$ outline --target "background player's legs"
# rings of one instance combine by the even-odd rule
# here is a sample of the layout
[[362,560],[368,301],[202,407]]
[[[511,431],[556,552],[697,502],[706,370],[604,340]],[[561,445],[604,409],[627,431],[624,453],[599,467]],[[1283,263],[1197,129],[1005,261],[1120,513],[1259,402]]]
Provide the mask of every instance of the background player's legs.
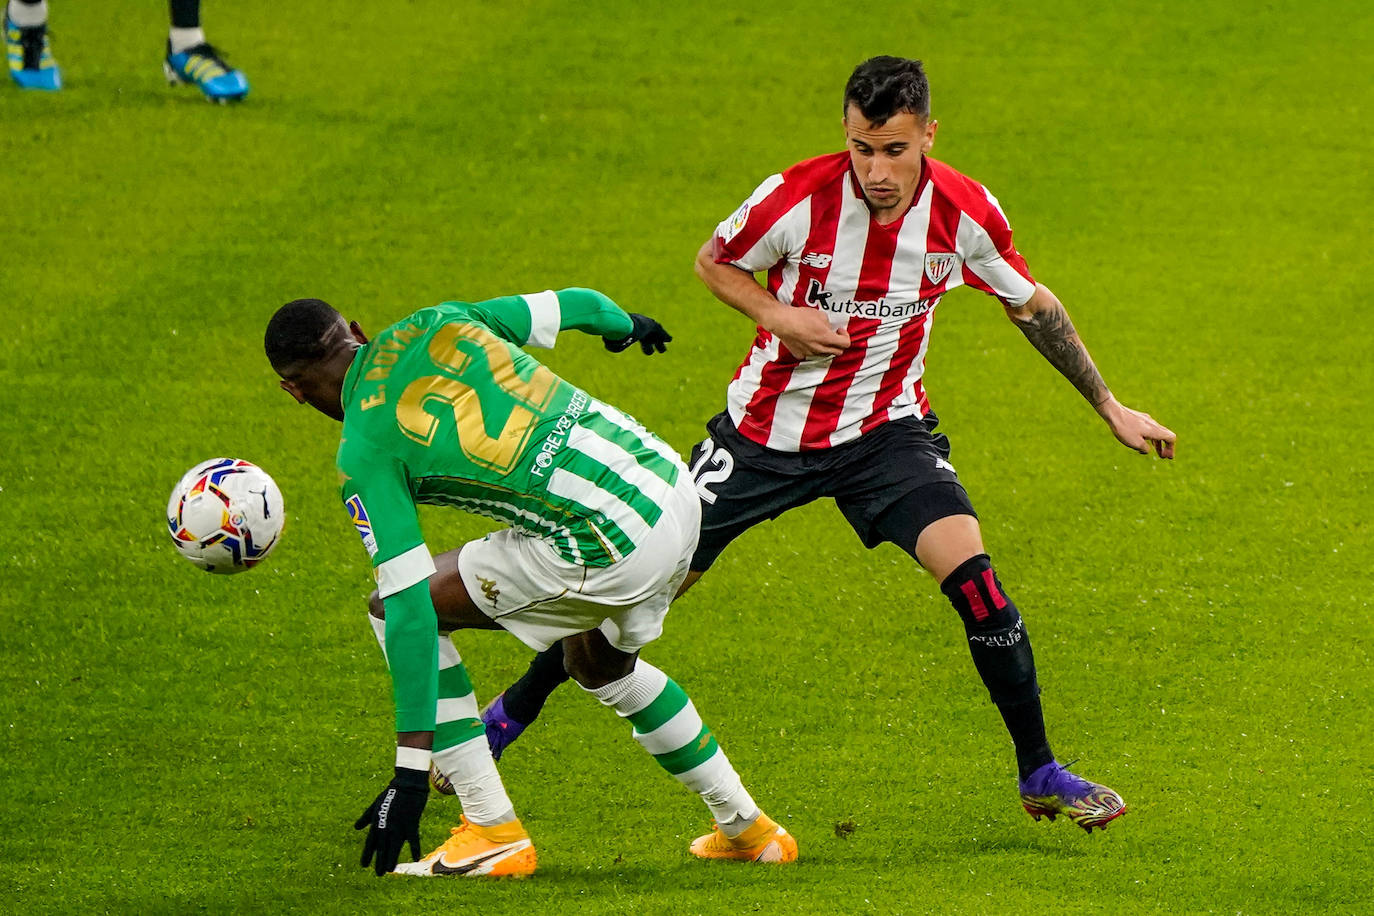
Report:
[[48,8],[46,0],[8,0],[7,7],[7,13],[14,24],[24,28],[46,24],[48,17]]
[[170,15],[169,44],[171,53],[179,53],[206,42],[200,19],[200,0],[170,0]]
[[226,63],[220,51],[208,43],[200,21],[200,0],[169,0],[170,12],[170,26],[163,71],[171,84],[187,83],[196,85],[209,100],[217,102],[236,101],[245,97],[249,89],[248,82],[244,74]]
[[61,88],[60,70],[50,52],[47,34],[48,10],[46,0],[8,0],[5,7],[5,42],[8,67],[13,81],[21,88],[53,91]]
[[593,630],[564,639],[565,661],[572,677],[601,703],[632,722],[634,739],[672,776],[701,797],[715,818],[719,833],[699,838],[691,848],[698,856],[774,862],[790,861],[796,857],[796,842],[760,810],[684,691],[660,670],[638,658],[638,653],[626,653],[611,645],[601,631]]

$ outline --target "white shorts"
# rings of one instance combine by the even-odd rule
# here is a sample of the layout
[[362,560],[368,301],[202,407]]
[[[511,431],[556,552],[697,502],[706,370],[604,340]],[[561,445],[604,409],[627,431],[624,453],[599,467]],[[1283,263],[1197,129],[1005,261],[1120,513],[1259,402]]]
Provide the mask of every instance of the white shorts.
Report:
[[573,564],[560,557],[548,541],[508,528],[464,545],[458,557],[458,574],[476,606],[532,649],[542,652],[564,637],[597,628],[619,650],[634,654],[660,635],[669,606],[686,575],[699,536],[700,504],[693,480],[684,468],[658,522],[627,557],[604,568],[591,568]]

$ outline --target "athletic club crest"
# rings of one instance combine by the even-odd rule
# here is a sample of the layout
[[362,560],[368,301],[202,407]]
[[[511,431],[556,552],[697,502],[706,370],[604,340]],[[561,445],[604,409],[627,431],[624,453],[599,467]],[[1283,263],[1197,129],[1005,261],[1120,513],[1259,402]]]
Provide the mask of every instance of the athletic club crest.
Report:
[[932,284],[939,284],[947,278],[955,263],[957,256],[953,253],[926,253],[925,258],[925,275]]

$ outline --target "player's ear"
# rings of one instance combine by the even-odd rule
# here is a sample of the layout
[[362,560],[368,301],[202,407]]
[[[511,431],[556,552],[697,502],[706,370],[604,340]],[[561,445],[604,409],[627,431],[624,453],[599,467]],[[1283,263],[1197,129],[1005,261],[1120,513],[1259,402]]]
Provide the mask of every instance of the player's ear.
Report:
[[301,404],[305,403],[305,399],[299,387],[296,383],[284,379],[279,382],[280,387],[285,391],[293,396],[297,403]]
[[349,321],[349,331],[354,340],[363,345],[368,344],[368,339],[357,321]]
[[928,153],[933,146],[939,123],[937,120],[931,119],[927,125],[921,147],[922,153]]

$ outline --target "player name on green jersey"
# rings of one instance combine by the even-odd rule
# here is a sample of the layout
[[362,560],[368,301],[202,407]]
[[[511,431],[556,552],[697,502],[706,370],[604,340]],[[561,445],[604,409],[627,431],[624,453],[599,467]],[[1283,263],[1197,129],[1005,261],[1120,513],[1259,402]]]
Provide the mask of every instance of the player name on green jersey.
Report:
[[518,347],[526,344],[551,346],[558,330],[573,328],[614,337],[628,333],[629,317],[607,298],[593,291],[576,289],[468,303],[448,302],[418,311],[384,330],[356,354],[343,386],[344,426],[338,456],[343,498],[377,566],[422,544],[414,504],[449,505],[491,518],[550,541],[566,561],[602,568],[630,553],[663,512],[662,505],[685,469],[676,453],[632,418],[565,381]]

